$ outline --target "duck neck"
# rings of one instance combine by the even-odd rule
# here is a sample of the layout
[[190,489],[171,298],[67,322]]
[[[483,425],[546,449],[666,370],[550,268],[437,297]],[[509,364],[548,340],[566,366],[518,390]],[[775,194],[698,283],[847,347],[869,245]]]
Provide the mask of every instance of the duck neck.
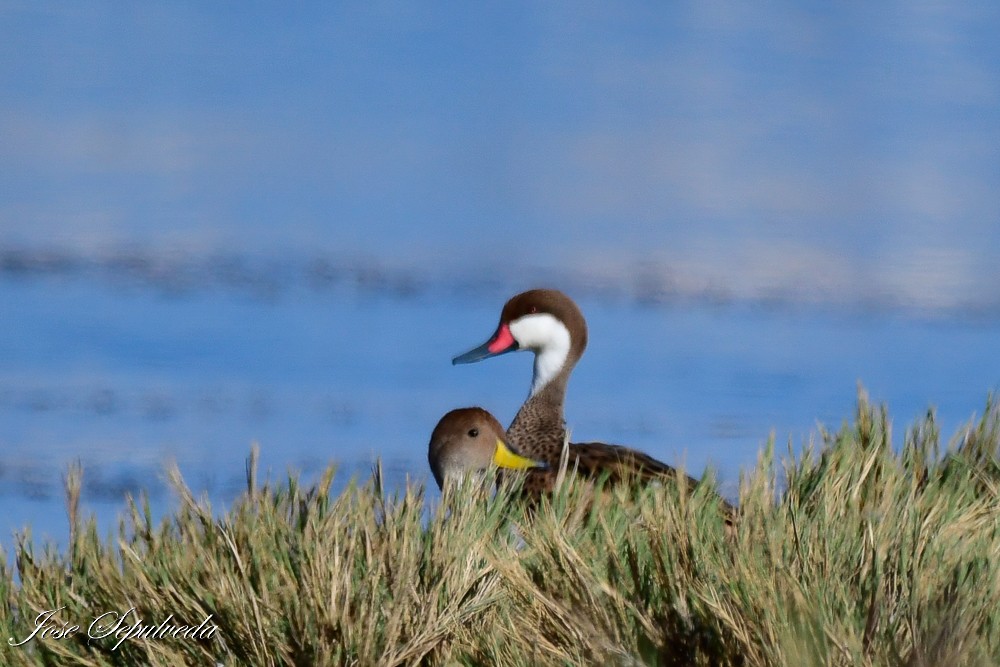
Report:
[[566,431],[564,415],[564,398],[572,364],[569,364],[558,372],[555,376],[540,384],[533,382],[531,393],[516,415],[507,432],[509,442],[524,456],[545,461],[551,464],[558,463],[566,437]]
[[532,382],[529,399],[548,389],[550,385],[555,385],[554,391],[560,396],[564,395],[569,376],[579,356],[579,352],[573,349],[572,343],[567,333],[564,340],[557,340],[553,343],[536,351],[534,361]]

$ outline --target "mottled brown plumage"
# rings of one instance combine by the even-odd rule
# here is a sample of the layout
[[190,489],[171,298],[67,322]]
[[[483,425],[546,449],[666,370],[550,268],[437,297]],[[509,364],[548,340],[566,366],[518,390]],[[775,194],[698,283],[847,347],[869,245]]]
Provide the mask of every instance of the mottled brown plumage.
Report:
[[[597,442],[585,443],[571,443],[567,446],[566,469],[586,479],[603,480],[612,485],[624,483],[676,482],[681,474],[674,468],[643,453],[626,447]],[[524,485],[524,490],[533,496],[551,492],[556,487],[561,463],[557,462],[544,469],[529,470]],[[688,475],[683,475],[688,490],[693,490],[698,482]]]
[[[617,483],[628,480],[647,482],[666,479],[676,479],[680,473],[675,468],[644,453],[627,447],[597,442],[573,443],[569,445],[569,466],[575,466],[580,474],[590,477],[600,477],[606,475],[610,483]],[[688,487],[693,488],[697,485],[697,480],[690,476],[684,475]]]

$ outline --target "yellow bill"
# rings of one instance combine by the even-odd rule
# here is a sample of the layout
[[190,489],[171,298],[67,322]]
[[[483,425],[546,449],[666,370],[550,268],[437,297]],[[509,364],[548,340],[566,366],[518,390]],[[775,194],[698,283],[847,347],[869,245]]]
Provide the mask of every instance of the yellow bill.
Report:
[[497,439],[493,457],[493,463],[501,468],[513,469],[546,468],[547,464],[530,459],[519,455],[515,453],[501,440]]

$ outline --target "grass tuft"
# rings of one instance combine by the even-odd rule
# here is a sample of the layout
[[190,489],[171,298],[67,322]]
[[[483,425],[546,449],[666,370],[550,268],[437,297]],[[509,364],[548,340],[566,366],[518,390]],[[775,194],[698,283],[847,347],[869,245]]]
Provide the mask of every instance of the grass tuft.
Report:
[[[168,475],[181,504],[174,514],[154,523],[147,498],[128,498],[116,533],[101,537],[93,519],[79,515],[82,468],[73,465],[65,477],[71,538],[67,549],[36,548],[27,531],[14,544],[15,572],[0,557],[0,632],[16,641],[29,635],[40,612],[57,609],[52,622],[78,623],[82,629],[65,638],[38,637],[20,646],[0,643],[2,664],[132,665],[415,664],[907,665],[1000,665],[1000,408],[991,396],[983,415],[943,445],[933,412],[905,431],[900,449],[892,447],[892,425],[886,411],[861,394],[853,420],[836,432],[823,432],[799,455],[776,456],[773,440],[763,448],[755,467],[742,475],[734,526],[706,483],[690,494],[671,486],[600,489],[568,474],[551,498],[525,508],[515,479],[494,493],[479,479],[448,490],[429,510],[420,484],[387,491],[378,467],[367,482],[351,481],[342,493],[331,495],[332,467],[315,486],[303,487],[293,475],[279,483],[258,482],[255,447],[247,464],[247,492],[224,514],[195,498],[175,468]],[[217,628],[211,639],[93,639],[86,628],[99,614],[130,610],[145,623],[198,623],[208,616]]]

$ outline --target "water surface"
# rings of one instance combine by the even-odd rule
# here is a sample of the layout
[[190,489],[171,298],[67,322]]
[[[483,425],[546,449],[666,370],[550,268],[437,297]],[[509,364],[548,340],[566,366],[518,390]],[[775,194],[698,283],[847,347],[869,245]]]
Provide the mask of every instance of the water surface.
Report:
[[[502,302],[514,291],[560,277],[543,275],[459,285],[420,275],[406,287],[380,269],[362,281],[355,272],[320,283],[293,269],[277,289],[262,289],[256,284],[280,271],[244,272],[255,280],[126,280],[84,271],[7,272],[0,281],[0,306],[9,325],[0,328],[0,493],[6,521],[2,542],[9,545],[11,531],[30,523],[36,535],[65,537],[61,475],[77,459],[85,468],[84,504],[109,528],[126,494],[148,490],[159,513],[170,506],[162,469],[175,460],[193,488],[219,505],[231,501],[243,488],[245,458],[254,442],[261,446],[261,469],[277,477],[294,470],[311,479],[330,462],[341,467],[338,484],[367,471],[381,457],[392,485],[410,478],[432,482],[426,463],[426,439],[440,415],[454,407],[482,404],[508,423],[528,391],[532,357],[527,352],[453,368],[450,357],[483,341],[494,330]],[[770,434],[799,447],[821,423],[833,428],[852,415],[859,381],[876,400],[888,402],[899,440],[904,426],[934,408],[947,435],[983,408],[988,393],[998,387],[1000,363],[995,353],[1000,324],[993,318],[896,310],[679,298],[651,298],[646,290],[565,278],[588,318],[591,343],[568,389],[567,416],[575,440],[597,439],[631,445],[698,474],[708,465],[715,467],[725,494],[734,495],[740,469],[751,466]]]

